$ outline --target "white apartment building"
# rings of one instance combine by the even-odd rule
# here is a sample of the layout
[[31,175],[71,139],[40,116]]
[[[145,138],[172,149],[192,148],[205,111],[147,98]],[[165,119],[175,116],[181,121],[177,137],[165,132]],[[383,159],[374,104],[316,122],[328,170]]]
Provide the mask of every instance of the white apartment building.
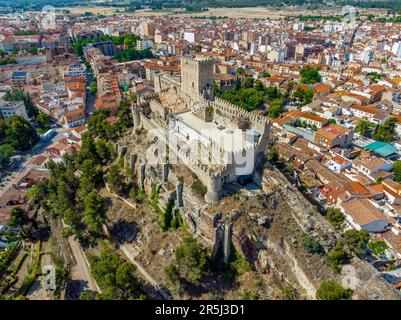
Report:
[[22,102],[24,101],[12,101],[14,102],[8,101],[0,101],[0,111],[4,119],[7,119],[12,116],[17,115],[29,120],[24,103]]
[[63,77],[85,77],[86,75],[86,68],[85,64],[81,64],[77,63],[79,64],[72,64],[68,65],[66,69],[63,74]]

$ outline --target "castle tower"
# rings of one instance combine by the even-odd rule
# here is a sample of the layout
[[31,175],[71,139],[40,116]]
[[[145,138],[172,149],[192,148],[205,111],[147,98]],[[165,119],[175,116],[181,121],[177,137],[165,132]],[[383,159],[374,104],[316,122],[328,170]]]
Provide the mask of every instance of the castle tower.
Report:
[[139,130],[141,128],[140,113],[138,109],[132,105],[131,104],[131,109],[133,120],[133,132],[134,134],[135,130]]
[[221,197],[221,184],[220,177],[216,177],[212,176],[208,179],[210,180],[207,183],[207,193],[206,193],[204,198],[207,203],[215,203],[219,201]]
[[214,64],[213,60],[209,57],[195,56],[183,56],[181,59],[181,88],[183,92],[193,99],[197,99],[198,95],[206,92],[210,93],[213,86],[213,70]]

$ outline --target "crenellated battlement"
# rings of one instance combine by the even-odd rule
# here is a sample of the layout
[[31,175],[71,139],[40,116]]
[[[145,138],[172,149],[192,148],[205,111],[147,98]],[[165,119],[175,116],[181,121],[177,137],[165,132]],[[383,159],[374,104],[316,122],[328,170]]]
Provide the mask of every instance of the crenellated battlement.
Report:
[[[163,74],[155,75],[155,93],[142,96],[135,109],[134,120],[135,127],[139,121],[143,128],[153,133],[164,143],[173,154],[198,177],[208,189],[204,199],[208,202],[217,202],[221,197],[223,184],[234,181],[241,175],[247,175],[253,172],[256,160],[265,158],[260,154],[266,152],[269,130],[269,122],[267,118],[254,114],[220,98],[214,97],[212,88],[213,80],[213,58],[204,56],[183,56],[181,62],[181,79]],[[247,132],[248,128],[256,132]]]
[[[209,105],[213,107],[215,112],[218,111],[224,116],[228,116],[234,118],[243,118],[247,119],[254,124],[255,127],[262,129],[269,125],[269,120],[262,116],[254,114],[243,109],[229,102],[217,97],[212,101],[206,99],[201,95],[197,98],[206,105]],[[260,133],[263,134],[263,132]]]
[[182,161],[189,169],[195,173],[198,177],[205,185],[209,185],[211,180],[219,180],[226,174],[229,169],[229,165],[227,164],[211,167],[209,164],[203,163],[198,158],[194,156],[193,152],[185,142],[181,144],[179,143],[179,139],[176,135],[172,134],[168,135],[149,119],[143,119],[146,123],[147,130],[152,130],[152,134],[167,145],[168,145],[170,151],[174,152],[180,161]]
[[191,61],[204,62],[213,62],[213,57],[209,56],[201,55],[197,54],[193,54],[191,55],[187,55],[181,56],[182,61],[186,61],[191,62]]

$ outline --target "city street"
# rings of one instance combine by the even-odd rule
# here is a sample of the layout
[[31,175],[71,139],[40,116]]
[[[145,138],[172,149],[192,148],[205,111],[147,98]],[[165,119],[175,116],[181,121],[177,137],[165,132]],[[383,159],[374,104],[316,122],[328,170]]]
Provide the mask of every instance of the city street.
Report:
[[6,190],[20,175],[26,169],[26,165],[32,158],[36,156],[44,153],[47,147],[59,141],[64,137],[64,133],[70,129],[63,127],[56,128],[57,134],[51,139],[49,141],[43,142],[40,141],[33,146],[33,148],[24,152],[19,154],[18,157],[10,167],[6,170],[0,172],[0,192]]

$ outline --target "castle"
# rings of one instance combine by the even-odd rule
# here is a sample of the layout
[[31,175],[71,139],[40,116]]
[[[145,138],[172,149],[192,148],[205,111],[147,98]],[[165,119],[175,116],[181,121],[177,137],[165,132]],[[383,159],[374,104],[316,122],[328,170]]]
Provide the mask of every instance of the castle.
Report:
[[222,197],[223,184],[231,182],[250,181],[258,162],[265,159],[269,134],[269,123],[267,118],[246,111],[213,95],[213,61],[210,57],[196,56],[183,56],[181,60],[181,78],[160,74],[155,76],[154,80],[155,94],[142,97],[133,108],[134,130],[143,128],[155,135],[160,142],[166,145],[169,152],[167,161],[171,163],[174,159],[184,164],[194,173],[207,189],[204,199],[207,203],[215,203]]

